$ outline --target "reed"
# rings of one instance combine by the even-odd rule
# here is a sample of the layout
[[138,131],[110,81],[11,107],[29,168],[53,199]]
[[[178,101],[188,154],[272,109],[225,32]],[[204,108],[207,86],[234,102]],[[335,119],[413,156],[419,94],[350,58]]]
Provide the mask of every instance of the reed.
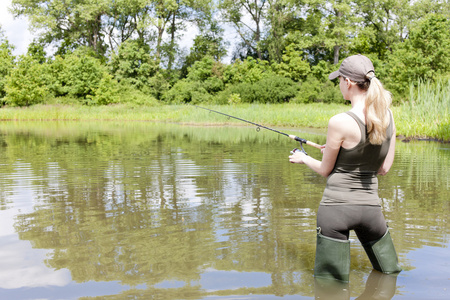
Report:
[[[193,125],[212,125],[216,126],[228,124],[248,126],[246,123],[197,108],[191,105],[170,105],[136,106],[122,104],[103,106],[59,105],[39,105],[23,108],[4,107],[0,109],[0,120],[12,120],[16,121],[35,120],[39,121],[58,120],[93,121],[145,121],[175,123]],[[434,85],[430,83],[422,83],[417,87],[411,89],[412,101],[392,108],[396,122],[397,134],[409,138],[427,138],[450,141],[450,122],[449,118],[450,94],[450,81]],[[266,126],[291,127],[295,128],[304,127],[326,129],[329,120],[333,115],[349,110],[351,106],[340,104],[325,104],[321,103],[303,104],[285,103],[287,104],[248,104],[226,105],[205,105],[205,107],[248,120]]]
[[[37,120],[41,121],[52,120],[66,120],[89,121],[100,120],[145,121],[171,122],[189,124],[211,125],[230,124],[243,124],[238,120],[232,119],[202,110],[190,105],[131,106],[119,104],[120,105],[98,106],[93,107],[77,105],[37,105],[29,107],[19,108],[7,107],[0,109],[0,120]],[[259,104],[219,105],[208,105],[206,107],[265,125],[288,126],[326,127],[329,118],[334,114],[345,111],[345,106],[336,104],[326,104],[319,103],[315,104]]]
[[[307,127],[326,128],[330,117],[337,113],[345,111],[348,107],[338,104],[325,104],[321,103],[307,104],[287,104],[247,104],[220,106],[206,106],[208,108],[264,125],[276,126],[299,127]],[[188,117],[191,121],[200,122],[243,124],[240,120],[230,119],[222,115],[212,113],[199,109],[195,112],[192,112]],[[192,113],[195,113],[195,118],[192,120]]]
[[396,109],[397,133],[412,138],[431,138],[446,141],[450,141],[450,118],[449,114],[450,102],[450,79],[446,79],[435,82],[420,82],[415,86],[411,85],[410,90],[410,98],[409,102],[404,103]]

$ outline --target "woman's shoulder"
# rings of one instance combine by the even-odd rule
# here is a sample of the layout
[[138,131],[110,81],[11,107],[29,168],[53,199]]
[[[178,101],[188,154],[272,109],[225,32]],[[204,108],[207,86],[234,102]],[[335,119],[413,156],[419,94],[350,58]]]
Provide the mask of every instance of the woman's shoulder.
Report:
[[342,136],[343,139],[350,136],[357,136],[360,132],[360,127],[358,123],[355,118],[345,112],[333,116],[329,121],[328,130]]
[[344,112],[345,113],[340,113],[331,117],[329,121],[329,125],[335,126],[339,127],[348,125],[349,124],[354,124],[354,118],[349,115],[348,113]]

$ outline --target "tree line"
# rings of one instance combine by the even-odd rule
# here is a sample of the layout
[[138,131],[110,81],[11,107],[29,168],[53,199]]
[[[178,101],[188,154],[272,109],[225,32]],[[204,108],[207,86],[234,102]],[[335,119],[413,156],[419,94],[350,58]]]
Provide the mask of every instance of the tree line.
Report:
[[[420,81],[433,81],[450,76],[450,3],[444,0],[226,0],[27,0],[13,0],[10,9],[15,17],[27,16],[37,37],[29,46],[27,53],[16,57],[12,53],[14,47],[3,34],[0,38],[0,101],[2,105],[20,106],[56,102],[63,103],[72,102],[94,105],[127,102],[138,104],[202,102],[222,104],[228,103],[335,102],[342,101],[336,82],[330,82],[327,77],[346,56],[358,53],[366,55],[372,59],[378,76],[399,102],[407,99],[411,85]],[[180,45],[182,34],[194,27],[198,33],[193,39],[193,45],[186,53]],[[223,33],[226,25],[240,38],[228,54],[229,42]],[[231,57],[230,62],[223,62],[225,57]],[[53,49],[52,54],[47,54],[48,49]]]

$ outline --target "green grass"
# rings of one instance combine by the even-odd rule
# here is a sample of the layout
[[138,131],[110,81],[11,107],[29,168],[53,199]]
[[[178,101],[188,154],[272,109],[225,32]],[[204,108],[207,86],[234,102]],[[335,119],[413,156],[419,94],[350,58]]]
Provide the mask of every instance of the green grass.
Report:
[[[169,105],[147,106],[130,106],[118,104],[116,105],[91,107],[78,105],[38,105],[22,108],[16,108],[8,107],[0,109],[0,120],[35,120],[39,121],[58,120],[77,120],[81,121],[96,120],[151,121],[202,125],[241,124],[246,124],[241,121],[218,114],[209,112],[191,105]],[[204,107],[215,110],[267,126],[315,127],[320,128],[326,128],[329,118],[333,115],[349,109],[348,106],[333,104],[259,104],[219,105],[204,105]]]
[[[0,119],[17,121],[24,120],[37,120],[41,121],[58,120],[69,120],[88,121],[92,120],[109,121],[147,121],[176,123],[198,125],[222,125],[226,124],[247,125],[244,122],[206,111],[190,105],[165,105],[143,106],[117,105],[91,107],[78,105],[37,105],[25,108],[18,108],[6,107],[0,109]],[[265,126],[326,128],[330,117],[336,114],[350,109],[350,105],[314,103],[315,104],[261,104],[217,105],[202,105],[208,108],[251,121]],[[450,135],[448,109],[449,105],[448,92],[450,84],[444,89],[431,91],[429,87],[420,87],[418,96],[412,105],[408,104],[392,108],[396,120],[397,134],[408,138],[427,138],[450,141]],[[433,93],[439,98],[439,102],[432,102],[422,94]],[[430,107],[428,103],[436,104]]]
[[432,138],[446,141],[450,141],[450,78],[433,83],[428,82],[424,83],[420,82],[417,87],[411,87],[410,92],[410,101],[402,105],[395,110],[396,114],[397,132],[405,137],[416,138]]

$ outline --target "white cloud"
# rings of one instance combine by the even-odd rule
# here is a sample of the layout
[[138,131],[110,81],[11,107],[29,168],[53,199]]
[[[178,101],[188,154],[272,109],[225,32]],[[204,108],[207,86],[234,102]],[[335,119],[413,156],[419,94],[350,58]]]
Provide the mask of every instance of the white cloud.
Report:
[[33,36],[28,29],[29,24],[27,19],[22,17],[20,18],[14,18],[12,14],[9,12],[9,8],[11,5],[11,0],[2,0],[2,4],[0,7],[0,21],[1,27],[5,35],[11,44],[15,45],[15,51],[14,49],[13,54],[17,55],[26,53],[28,45],[33,40]]
[[[71,280],[70,271],[66,269],[54,270],[45,265],[45,261],[48,257],[51,251],[46,249],[34,249],[30,241],[20,240],[14,228],[15,217],[19,214],[19,209],[15,207],[0,211],[0,260],[2,263],[0,270],[0,289],[10,289],[38,287],[53,286],[66,286]],[[22,212],[31,208],[22,207]]]
[[2,262],[2,267],[0,271],[0,288],[5,289],[10,289],[52,286],[64,286],[70,283],[71,279],[70,271],[66,269],[55,270],[50,268],[45,265],[45,261],[48,257],[51,251],[43,249],[33,249],[30,242],[18,240],[17,236],[1,237],[8,240],[8,244],[3,242],[0,248],[0,258]]

